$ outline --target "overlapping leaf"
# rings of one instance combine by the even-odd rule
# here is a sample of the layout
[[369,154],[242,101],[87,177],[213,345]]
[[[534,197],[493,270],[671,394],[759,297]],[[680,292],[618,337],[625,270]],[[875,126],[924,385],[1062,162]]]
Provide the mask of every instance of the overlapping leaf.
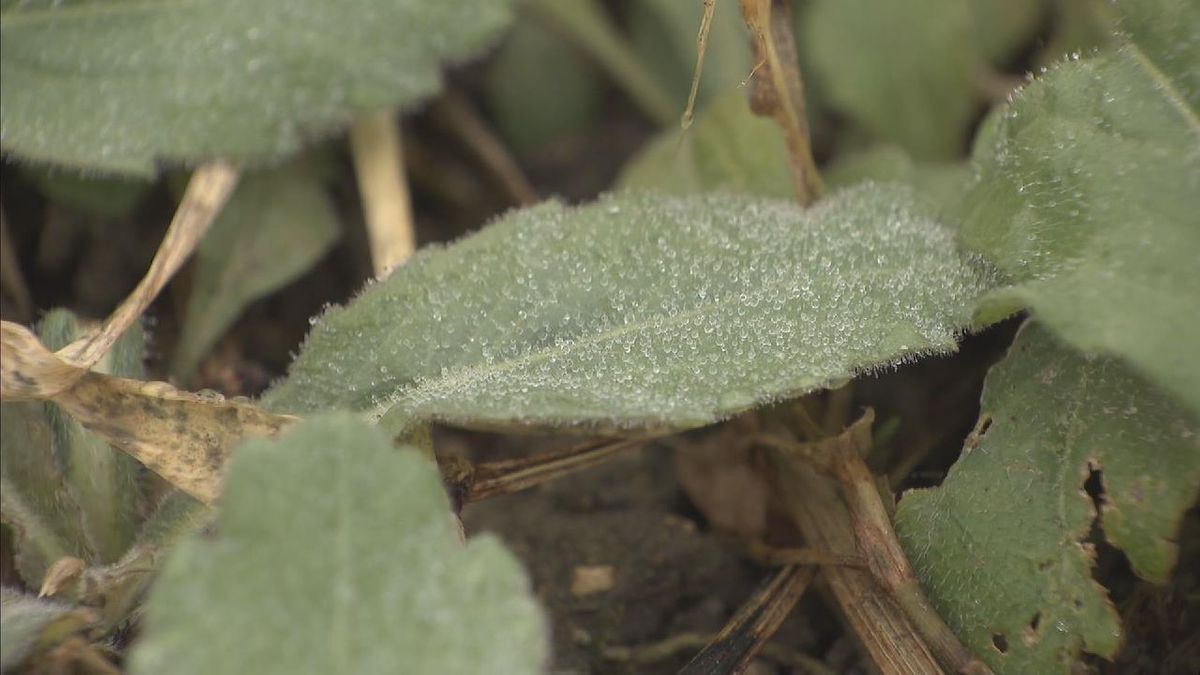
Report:
[[973,13],[983,4],[957,0],[910,0],[879,3],[866,0],[819,0],[807,5],[799,20],[800,42],[815,75],[832,104],[843,110],[880,139],[899,143],[919,159],[954,157],[964,144],[966,128],[974,111],[973,85],[983,66],[982,42],[973,38]]
[[1120,643],[1121,627],[1115,611],[1091,575],[1093,552],[1085,542],[1097,514],[1084,485],[1092,471],[1098,472],[1103,493],[1098,521],[1107,540],[1124,551],[1138,575],[1163,583],[1174,565],[1179,523],[1183,513],[1200,495],[1200,426],[1197,419],[1115,358],[1086,358],[1058,342],[1040,325],[1026,325],[1005,360],[989,373],[982,401],[981,423],[941,487],[908,493],[901,499],[896,518],[897,532],[932,601],[959,637],[999,673],[1067,673],[1081,650],[1112,657]]
[[[25,582],[36,588],[48,566],[67,554],[98,563],[115,561],[133,538],[136,494],[135,485],[136,463],[79,425],[53,403],[23,402],[0,403],[0,516],[14,528],[17,568]],[[139,325],[126,332],[96,368],[128,377],[142,373],[142,336]],[[63,346],[78,336],[74,317],[64,309],[48,313],[39,328],[44,340],[53,346]]]
[[172,370],[182,380],[186,380],[210,348],[250,302],[278,288],[309,269],[335,243],[338,233],[337,214],[318,176],[307,167],[296,165],[249,175],[243,179],[199,246],[196,255],[196,271]]
[[215,1],[196,3],[63,2],[34,0],[5,4],[0,19],[0,73],[6,88],[0,107],[0,142],[5,151],[27,158],[92,169],[141,174],[153,173],[155,160],[190,161],[218,156],[236,159],[274,158],[295,151],[305,140],[346,122],[353,112],[395,105],[409,105],[437,89],[440,63],[469,56],[485,46],[509,18],[509,3],[502,0],[394,0],[386,2],[342,3],[321,0]]
[[[460,545],[438,471],[413,450],[395,450],[380,431],[351,416],[327,416],[302,423],[281,440],[246,442],[233,458],[215,536],[184,541],[173,553],[147,602],[143,636],[130,657],[130,673],[387,673],[536,673],[545,662],[547,643],[544,624],[517,561],[495,539],[485,535]],[[314,546],[313,533],[325,533],[329,540]]]
[[633,188],[651,188],[675,194],[690,194],[713,190],[723,190],[779,197],[793,196],[793,190],[787,167],[787,153],[780,130],[771,118],[754,116],[743,93],[731,91],[714,99],[700,111],[689,130],[672,129],[664,131],[625,166],[619,180],[619,186]]
[[962,231],[964,242],[996,263],[1016,284],[995,294],[981,318],[985,321],[1024,305],[1030,308],[1055,333],[1082,350],[1121,355],[1194,408],[1200,411],[1200,359],[1195,358],[1195,337],[1200,331],[1200,266],[1195,263],[1200,244],[1200,44],[1194,37],[1200,22],[1200,5],[1186,0],[1127,0],[1121,3],[1127,36],[1117,50],[1092,59],[1065,63],[1027,87],[1005,113],[990,139],[976,151],[978,178],[967,202],[969,216]]
[[90,613],[86,610],[75,609],[68,605],[40,599],[3,586],[0,590],[0,634],[4,635],[0,647],[0,672],[15,672],[24,661],[38,652],[55,646],[64,639],[84,629],[90,621]]
[[304,414],[329,407],[370,411],[377,415],[395,407],[411,415],[473,425],[582,425],[592,427],[694,426],[920,353],[951,349],[976,296],[988,287],[988,274],[957,253],[950,234],[920,209],[907,189],[869,185],[841,193],[806,212],[790,202],[720,194],[678,198],[656,193],[621,193],[575,210],[551,203],[517,213],[448,248],[424,251],[386,280],[369,288],[347,308],[332,311],[320,320],[284,382],[265,397],[267,406]]

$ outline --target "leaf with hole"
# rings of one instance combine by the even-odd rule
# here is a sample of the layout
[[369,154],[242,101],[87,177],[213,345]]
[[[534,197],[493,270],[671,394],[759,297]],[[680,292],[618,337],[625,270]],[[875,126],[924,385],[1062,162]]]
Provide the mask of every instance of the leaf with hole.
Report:
[[[1117,613],[1091,574],[1095,553],[1087,538],[1095,522],[1110,543],[1123,550],[1138,575],[1159,583],[1165,582],[1175,561],[1177,532],[1184,512],[1200,495],[1200,426],[1197,419],[1116,358],[1087,358],[1055,340],[1043,326],[1028,323],[1021,331],[1006,358],[988,374],[982,399],[980,423],[941,487],[905,493],[896,513],[896,530],[932,602],[961,639],[999,673],[1068,673],[1081,650],[1111,658],[1119,645],[1122,631]],[[1101,492],[1099,514],[1085,488],[1090,479]]]
[[55,2],[40,0],[6,4],[0,16],[0,75],[6,86],[0,105],[0,146],[14,156],[86,169],[152,175],[157,161],[190,162],[216,157],[260,161],[290,154],[310,139],[344,125],[354,113],[392,106],[409,106],[437,91],[442,62],[461,60],[482,50],[509,20],[510,3],[503,0],[399,0],[348,5],[317,0],[215,0],[201,3]]
[[551,203],[516,213],[447,248],[427,249],[344,308],[332,310],[318,321],[285,381],[265,396],[267,407],[304,414],[330,407],[365,411],[378,417],[394,407],[403,416],[488,427],[682,428],[702,425],[761,404],[820,388],[840,379],[929,352],[951,350],[977,298],[991,283],[987,269],[956,251],[951,234],[923,211],[905,187],[869,185],[846,191],[806,211],[791,202],[725,194],[677,197],[654,193],[618,193],[577,209]]
[[1016,283],[991,295],[979,320],[988,322],[1017,308],[1028,308],[1054,332],[1079,349],[1122,357],[1200,412],[1200,360],[1195,358],[1194,338],[1200,331],[1200,265],[1195,264],[1200,238],[1200,51],[1194,30],[1200,23],[1200,5],[1189,0],[1128,0],[1120,4],[1126,36],[1117,49],[1092,59],[1067,62],[1025,88],[999,121],[991,142],[978,145],[975,156],[977,179],[967,198],[962,238],[967,245],[991,260]]
[[[380,431],[351,415],[324,416],[305,421],[278,440],[246,442],[233,456],[214,535],[187,540],[173,551],[147,602],[142,637],[130,654],[130,674],[171,672],[180,675],[232,672],[264,673],[536,673],[544,664],[548,648],[543,620],[519,564],[494,537],[483,535],[461,544],[437,468],[413,449],[396,449]],[[330,539],[314,547],[313,532],[327,532]]]

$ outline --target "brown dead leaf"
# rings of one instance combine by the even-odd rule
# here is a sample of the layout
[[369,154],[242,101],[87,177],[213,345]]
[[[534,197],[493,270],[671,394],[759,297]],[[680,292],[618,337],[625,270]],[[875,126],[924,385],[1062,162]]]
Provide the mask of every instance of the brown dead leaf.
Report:
[[54,562],[47,570],[38,593],[38,597],[53,597],[69,585],[76,582],[86,567],[86,563],[82,559],[71,556],[66,556]]
[[92,372],[68,363],[46,349],[30,331],[10,322],[0,322],[0,400],[36,399],[53,401],[81,424],[142,463],[174,485],[209,505],[218,495],[220,473],[230,449],[240,438],[272,435],[298,418],[270,413],[251,404],[231,401],[217,394],[205,395],[183,391],[163,382],[141,382]]
[[711,437],[678,447],[675,454],[677,474],[684,489],[695,506],[715,528],[752,540],[761,539],[767,531],[770,485],[756,457],[756,449],[745,441],[752,436],[740,428],[735,421]]

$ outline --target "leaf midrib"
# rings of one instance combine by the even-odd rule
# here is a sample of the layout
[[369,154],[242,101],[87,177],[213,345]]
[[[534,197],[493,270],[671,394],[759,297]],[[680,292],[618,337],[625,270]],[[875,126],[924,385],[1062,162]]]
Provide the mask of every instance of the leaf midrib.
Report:
[[[517,357],[492,366],[486,363],[465,365],[449,371],[447,375],[428,379],[405,388],[388,398],[384,404],[378,405],[368,414],[368,418],[377,421],[392,408],[407,400],[412,401],[422,393],[435,391],[439,389],[452,390],[483,381],[533,363],[546,360],[557,354],[565,355],[577,348],[597,344],[631,333],[656,327],[669,327],[703,315],[712,309],[727,304],[731,300],[736,300],[734,293],[724,296],[671,315],[654,314],[643,321],[612,327],[574,339],[559,350],[555,344],[527,352]],[[765,292],[777,288],[792,279],[791,275],[781,272],[774,279],[753,289],[754,297],[760,298]],[[894,265],[872,267],[869,274],[875,275],[900,269]]]

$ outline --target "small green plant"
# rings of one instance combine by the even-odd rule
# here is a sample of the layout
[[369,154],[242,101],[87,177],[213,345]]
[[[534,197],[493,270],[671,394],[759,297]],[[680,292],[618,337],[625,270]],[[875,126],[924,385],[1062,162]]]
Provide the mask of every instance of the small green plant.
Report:
[[[517,558],[490,534],[463,540],[458,508],[595,464],[647,441],[740,418],[770,467],[761,475],[806,541],[752,605],[699,655],[688,672],[734,672],[756,654],[820,568],[864,650],[883,672],[1073,672],[1085,653],[1112,659],[1121,647],[1123,622],[1093,572],[1097,536],[1122,553],[1140,579],[1167,584],[1177,563],[1181,521],[1200,495],[1200,265],[1200,6],[1186,0],[1121,0],[1114,8],[1081,2],[766,0],[716,3],[631,2],[623,29],[593,0],[441,0],[214,2],[178,6],[5,0],[0,15],[2,151],[45,201],[122,214],[159,181],[184,186],[173,224],[146,278],[103,326],[89,327],[61,309],[42,316],[36,333],[4,321],[1,513],[25,590],[4,588],[2,671],[64,663],[93,672],[170,673],[540,672],[550,666],[550,625]],[[699,25],[709,60],[696,86],[702,106],[690,129],[663,131],[623,167],[612,191],[578,206],[551,200],[503,214],[474,234],[406,256],[413,234],[394,118],[438,92],[441,66],[483,53],[512,24],[484,87],[502,134],[525,155],[598,122],[606,76],[647,120],[665,127],[684,106]],[[326,140],[347,127],[377,279],[344,306],[324,310],[283,376],[253,402],[147,381],[141,314],[195,248],[178,344],[166,358],[173,381],[186,384],[248,305],[310,270],[339,240],[343,215],[328,186],[342,158]],[[964,334],[990,330],[1010,342],[985,379],[977,423],[944,481],[886,503],[862,460],[887,434],[841,408],[855,379],[955,351]],[[464,465],[439,452],[430,429],[435,424],[505,432],[552,431],[598,437],[564,452]],[[1026,53],[1052,11],[1061,30],[1042,73],[1010,92],[997,67]],[[518,202],[532,191],[454,97],[439,101],[477,137],[476,150]],[[6,261],[5,283],[19,309],[28,299]],[[756,636],[717,659],[738,630]],[[826,139],[820,177],[809,146]],[[1019,314],[1016,332],[991,327]]]

